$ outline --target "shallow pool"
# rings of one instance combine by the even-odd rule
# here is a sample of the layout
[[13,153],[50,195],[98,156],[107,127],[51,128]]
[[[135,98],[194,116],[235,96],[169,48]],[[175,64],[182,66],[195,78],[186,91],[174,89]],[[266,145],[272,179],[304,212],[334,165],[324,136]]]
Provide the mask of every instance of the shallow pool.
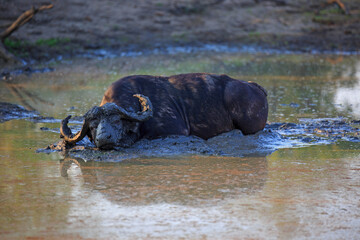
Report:
[[[266,88],[269,94],[269,125],[276,123],[294,123],[298,126],[307,126],[315,121],[338,121],[349,122],[360,119],[360,59],[356,56],[289,54],[266,54],[206,53],[199,52],[179,54],[161,54],[116,58],[82,58],[50,62],[36,67],[54,69],[49,72],[13,75],[11,79],[0,81],[0,100],[19,104],[29,109],[38,111],[40,115],[56,119],[51,121],[32,121],[28,119],[17,119],[0,123],[0,239],[22,239],[27,238],[66,239],[83,238],[88,239],[270,239],[357,239],[360,235],[360,142],[349,138],[340,138],[329,141],[310,141],[305,144],[290,144],[300,136],[308,134],[305,127],[300,131],[276,131],[284,138],[269,152],[238,157],[213,154],[177,154],[170,156],[134,156],[115,161],[94,161],[63,153],[36,153],[36,149],[43,148],[58,140],[59,120],[70,114],[81,115],[94,105],[99,105],[103,93],[110,83],[123,76],[134,74],[166,75],[189,72],[201,72],[224,73],[236,78],[257,82]],[[358,127],[353,125],[352,135],[357,136]]]

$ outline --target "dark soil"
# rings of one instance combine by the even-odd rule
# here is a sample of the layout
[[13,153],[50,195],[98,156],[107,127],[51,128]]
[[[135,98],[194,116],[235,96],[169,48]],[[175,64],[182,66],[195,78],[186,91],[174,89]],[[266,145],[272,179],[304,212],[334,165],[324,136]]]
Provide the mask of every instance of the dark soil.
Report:
[[[54,2],[54,8],[40,12],[28,23],[23,26],[10,37],[5,43],[8,49],[25,60],[35,59],[39,60],[50,59],[59,56],[73,56],[93,49],[113,49],[123,51],[145,49],[152,49],[167,46],[189,45],[194,46],[210,43],[237,46],[251,46],[284,50],[307,51],[360,51],[360,0],[342,0],[346,7],[346,13],[336,5],[325,5],[326,0],[319,1],[261,0],[183,0],[179,1],[159,0],[153,1],[131,0],[118,1],[108,0],[63,0]],[[41,0],[0,0],[0,30],[3,30],[23,12],[34,6],[38,7],[49,2]]]

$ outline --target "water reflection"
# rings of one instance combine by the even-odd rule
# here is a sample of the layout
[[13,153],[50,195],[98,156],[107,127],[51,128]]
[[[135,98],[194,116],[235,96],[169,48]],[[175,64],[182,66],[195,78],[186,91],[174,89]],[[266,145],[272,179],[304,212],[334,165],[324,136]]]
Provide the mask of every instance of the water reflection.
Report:
[[337,108],[341,111],[346,111],[350,112],[353,116],[359,118],[360,116],[360,64],[360,60],[355,66],[351,66],[347,68],[347,70],[342,73],[346,76],[354,76],[355,80],[355,82],[350,84],[346,84],[345,86],[340,85],[336,90],[334,98],[334,102],[335,102]]
[[108,200],[117,204],[136,205],[166,203],[192,205],[197,205],[223,199],[226,198],[254,193],[262,189],[267,177],[267,162],[265,158],[248,158],[244,159],[234,158],[212,157],[204,157],[192,156],[194,157],[173,159],[160,158],[138,159],[127,160],[120,163],[104,163],[91,161],[87,162],[80,158],[65,157],[61,162],[60,167],[61,176],[65,177],[72,182],[81,180],[83,185],[91,191],[95,191],[102,194]]
[[125,239],[142,238],[211,238],[215,236],[228,239],[236,239],[240,236],[248,238],[273,238],[288,239],[304,237],[318,239],[340,238],[344,236],[352,240],[359,232],[359,208],[357,200],[359,196],[359,164],[357,160],[358,152],[349,152],[348,144],[337,146],[318,146],[305,149],[286,149],[275,152],[267,158],[231,158],[199,157],[168,159],[157,158],[135,159],[118,163],[85,162],[81,159],[65,157],[61,162],[60,171],[71,187],[70,195],[73,200],[69,204],[67,219],[68,225],[63,231],[67,232],[78,233],[83,237],[102,238],[116,238],[120,236]]

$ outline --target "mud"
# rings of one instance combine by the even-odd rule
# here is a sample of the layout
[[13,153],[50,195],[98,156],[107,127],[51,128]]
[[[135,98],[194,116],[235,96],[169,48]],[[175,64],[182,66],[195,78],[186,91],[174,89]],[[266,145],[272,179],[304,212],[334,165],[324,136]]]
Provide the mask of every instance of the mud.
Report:
[[38,149],[37,152],[42,153],[42,152],[49,153],[58,151],[64,156],[68,156],[77,158],[81,158],[87,161],[91,160],[96,161],[113,162],[117,162],[129,159],[140,158],[167,157],[179,157],[195,155],[204,156],[248,157],[249,156],[265,156],[276,150],[273,146],[273,144],[269,144],[268,140],[274,140],[281,141],[281,136],[275,133],[268,133],[264,132],[251,136],[245,136],[239,131],[232,131],[213,138],[206,141],[195,136],[171,136],[152,140],[142,139],[137,142],[129,148],[118,148],[114,150],[106,151],[97,149],[89,140],[83,140],[75,146],[70,146],[62,140],[43,149]]
[[[20,105],[4,102],[0,102],[0,123],[7,121],[18,119],[25,119],[32,122],[37,123],[59,123],[62,121],[52,117],[48,117],[42,116],[37,111],[33,110],[29,110],[24,107]],[[80,122],[84,119],[83,118],[79,116],[80,117],[75,117],[73,121]],[[59,131],[59,129],[50,129],[45,127],[41,129],[43,130],[52,131]]]
[[[360,12],[358,0],[343,0],[348,10],[345,14],[335,5],[325,6],[325,1],[255,1],[251,0],[239,1],[215,1],[211,0],[197,1],[184,0],[180,1],[157,0],[156,2],[150,1],[124,1],[120,4],[110,0],[93,0],[86,3],[79,0],[56,1],[52,9],[37,14],[34,19],[25,25],[12,35],[7,48],[25,60],[35,59],[40,60],[56,59],[60,56],[70,56],[86,54],[90,52],[100,53],[105,49],[120,50],[124,52],[135,52],[146,49],[161,49],[170,46],[201,46],[205,44],[223,44],[241,47],[246,46],[308,52],[315,51],[359,51],[359,36]],[[3,30],[23,12],[34,6],[38,7],[45,2],[38,0],[29,1],[25,0],[8,1],[0,0],[0,25]]]
[[[42,153],[60,152],[64,156],[80,158],[86,161],[93,161],[116,162],[136,158],[169,157],[194,155],[205,156],[244,157],[263,157],[268,155],[279,149],[283,148],[306,147],[306,146],[332,144],[340,141],[353,142],[360,142],[359,126],[360,122],[357,120],[350,120],[339,118],[325,119],[301,119],[299,123],[269,123],[264,130],[256,134],[244,136],[239,130],[235,130],[228,132],[207,140],[204,140],[195,136],[171,136],[152,140],[144,139],[137,142],[129,148],[118,148],[114,150],[108,151],[99,150],[86,138],[73,147],[62,140],[43,149],[38,149],[37,152]],[[80,129],[81,125],[78,125],[76,129]]]
[[287,138],[294,140],[298,140],[301,142],[311,144],[329,144],[334,143],[338,141],[345,141],[358,142],[360,141],[359,122],[358,120],[348,120],[340,118],[325,118],[321,119],[300,119],[299,124],[289,123],[276,123],[268,125],[268,126],[271,131],[275,131]]
[[5,102],[0,102],[0,123],[14,119],[31,118],[39,117],[38,116],[38,112],[34,111],[31,111],[26,109],[22,106]]
[[15,77],[19,75],[23,75],[30,76],[31,74],[38,73],[45,73],[54,71],[55,69],[50,67],[40,68],[34,68],[29,66],[25,66],[25,67],[16,68],[7,70],[8,69],[4,69],[0,74],[0,80],[9,81],[13,80],[13,77]]

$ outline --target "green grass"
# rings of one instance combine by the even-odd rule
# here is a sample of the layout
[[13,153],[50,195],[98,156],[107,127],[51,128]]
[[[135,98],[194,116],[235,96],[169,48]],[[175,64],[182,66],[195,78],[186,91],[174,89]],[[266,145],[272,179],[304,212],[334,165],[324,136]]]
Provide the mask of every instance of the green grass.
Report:
[[321,15],[334,14],[341,14],[343,13],[342,9],[341,9],[337,7],[335,8],[331,8],[320,10],[319,14]]
[[6,47],[10,49],[19,49],[23,47],[30,46],[28,45],[45,46],[52,47],[56,46],[70,42],[70,39],[68,38],[58,38],[40,39],[38,40],[33,44],[28,41],[20,40],[14,40],[7,38],[4,41],[5,48]]
[[188,40],[188,36],[187,33],[183,32],[181,33],[174,33],[171,35],[172,39],[176,42],[179,42]]
[[249,37],[253,39],[256,39],[261,37],[261,33],[256,31],[252,31],[254,32],[249,32],[248,34],[248,38]]
[[6,48],[14,49],[16,48],[20,48],[22,46],[26,45],[27,43],[23,41],[19,40],[12,40],[8,38],[7,37],[4,41],[4,44]]
[[70,42],[70,39],[68,38],[50,38],[48,39],[40,39],[35,42],[36,45],[39,46],[47,46],[52,47],[57,46],[57,45],[66,43]]

